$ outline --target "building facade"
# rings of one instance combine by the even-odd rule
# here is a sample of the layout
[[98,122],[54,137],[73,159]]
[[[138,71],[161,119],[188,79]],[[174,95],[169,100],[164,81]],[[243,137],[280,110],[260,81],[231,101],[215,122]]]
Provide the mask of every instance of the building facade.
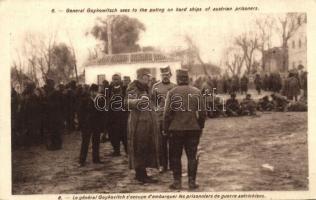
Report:
[[288,59],[289,69],[293,69],[298,67],[298,65],[303,65],[305,71],[307,68],[307,46],[306,27],[306,14],[304,17],[304,15],[299,19],[298,23],[301,24],[299,28],[298,29],[288,41]]
[[283,48],[279,47],[275,47],[264,51],[264,52],[262,60],[264,64],[264,68],[263,72],[266,73],[286,72],[287,70],[288,69],[284,68],[284,63],[286,59],[284,59],[288,56],[283,56],[287,54],[287,51],[284,51]]
[[174,59],[168,57],[160,53],[148,52],[138,52],[136,53],[116,54],[104,56],[102,59],[98,59],[91,61],[85,65],[85,83],[90,84],[94,83],[97,84],[101,84],[103,80],[111,81],[112,75],[115,74],[119,74],[123,77],[124,76],[130,76],[131,80],[136,80],[136,73],[137,69],[142,68],[150,68],[153,76],[156,80],[160,80],[160,68],[170,66],[172,74],[171,81],[176,82],[175,78],[176,70],[181,68],[181,62]]

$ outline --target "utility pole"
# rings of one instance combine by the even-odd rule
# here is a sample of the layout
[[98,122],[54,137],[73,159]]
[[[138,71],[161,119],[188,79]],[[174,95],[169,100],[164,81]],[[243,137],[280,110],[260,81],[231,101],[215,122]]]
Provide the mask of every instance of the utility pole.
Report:
[[108,49],[108,54],[111,55],[112,55],[112,22],[113,16],[111,15],[110,14],[107,18],[107,33]]

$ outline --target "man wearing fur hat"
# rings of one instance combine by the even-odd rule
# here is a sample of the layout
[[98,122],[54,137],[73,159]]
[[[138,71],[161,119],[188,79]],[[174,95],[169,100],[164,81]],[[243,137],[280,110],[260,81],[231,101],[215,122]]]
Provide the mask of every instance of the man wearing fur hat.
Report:
[[171,74],[172,76],[171,71],[169,66],[168,66],[164,68],[160,68],[161,76],[161,81],[158,82],[153,85],[152,89],[152,93],[155,104],[155,108],[157,112],[157,117],[161,132],[161,139],[160,146],[161,144],[160,159],[160,163],[162,166],[161,172],[164,172],[168,170],[168,164],[169,162],[169,167],[172,168],[171,161],[170,163],[171,158],[170,151],[171,146],[170,146],[168,137],[167,136],[162,134],[163,110],[164,110],[166,95],[167,97],[167,92],[176,86],[177,85],[171,82],[170,83]]

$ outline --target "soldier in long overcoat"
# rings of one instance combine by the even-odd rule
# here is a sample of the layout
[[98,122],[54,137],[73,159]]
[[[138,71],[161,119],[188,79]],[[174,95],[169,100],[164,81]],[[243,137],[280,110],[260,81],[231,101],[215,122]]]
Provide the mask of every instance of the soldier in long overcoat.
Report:
[[58,150],[62,148],[62,137],[63,123],[62,102],[62,94],[54,88],[55,82],[51,79],[47,79],[46,84],[44,88],[45,93],[43,99],[43,107],[44,125],[47,135],[47,149],[50,150]]
[[130,112],[128,120],[128,145],[129,167],[130,169],[134,169],[136,173],[136,179],[141,182],[146,183],[158,182],[147,175],[146,168],[159,168],[159,129],[155,113],[150,98],[150,87],[149,87],[151,75],[149,69],[145,68],[141,68],[137,70],[137,80],[130,83],[127,89],[127,107]]
[[24,141],[28,144],[37,144],[40,140],[40,136],[41,118],[40,116],[41,112],[41,106],[40,97],[35,94],[35,84],[33,83],[28,83],[22,95],[21,110],[21,122],[25,136],[26,137]]
[[256,74],[255,80],[254,81],[256,88],[257,91],[259,95],[261,94],[262,84],[262,80],[259,74]]
[[246,75],[245,73],[240,80],[241,94],[249,92],[248,91],[248,86],[249,80],[247,76]]
[[289,99],[289,100],[293,100],[297,101],[297,98],[300,93],[300,85],[299,81],[297,77],[294,72],[289,72],[289,75],[287,79],[285,80],[284,85],[283,92],[281,93]]
[[236,75],[235,74],[232,78],[232,92],[237,93],[239,91],[240,87],[240,81],[238,76]]

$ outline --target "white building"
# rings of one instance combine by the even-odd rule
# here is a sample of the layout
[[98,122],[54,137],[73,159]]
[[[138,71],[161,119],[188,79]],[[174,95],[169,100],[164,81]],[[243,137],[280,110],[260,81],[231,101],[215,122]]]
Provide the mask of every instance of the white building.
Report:
[[175,59],[169,58],[164,55],[160,53],[148,52],[136,52],[138,53],[117,54],[107,55],[101,59],[91,61],[85,65],[85,83],[90,84],[95,83],[100,85],[104,79],[111,81],[112,75],[117,73],[122,76],[130,76],[131,80],[135,80],[137,76],[136,73],[137,69],[142,68],[150,68],[152,71],[152,75],[157,79],[155,80],[160,80],[160,68],[170,66],[173,75],[171,79],[174,83],[176,81],[175,78],[176,70],[181,68],[181,62]]
[[306,27],[306,15],[299,19],[298,23],[302,24],[299,28],[288,41],[288,68],[290,69],[297,68],[298,65],[303,65],[305,69],[303,70],[307,70],[307,46]]

